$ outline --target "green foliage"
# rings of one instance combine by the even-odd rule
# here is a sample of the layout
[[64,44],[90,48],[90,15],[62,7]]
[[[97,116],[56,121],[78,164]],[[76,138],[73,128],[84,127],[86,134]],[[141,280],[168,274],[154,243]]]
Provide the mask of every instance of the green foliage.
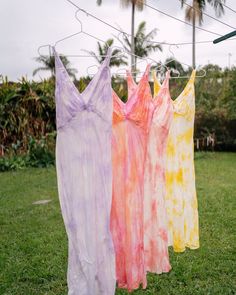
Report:
[[[135,55],[135,69],[137,69],[137,60],[137,56],[143,58],[147,57],[152,53],[158,51],[162,51],[162,46],[159,44],[153,44],[152,42],[155,37],[157,33],[157,29],[156,28],[152,30],[148,33],[146,33],[146,22],[144,21],[139,24],[136,33],[134,37],[134,54],[137,55],[136,57]],[[120,41],[127,52],[131,52],[132,47],[129,39],[124,33],[123,36],[123,41],[122,41],[118,38],[119,42]]]
[[[103,62],[107,54],[108,48],[112,46],[114,42],[114,40],[112,39],[108,39],[105,44],[102,45],[100,42],[97,42],[97,48],[98,52],[97,53],[93,51],[83,50],[89,54],[100,64]],[[126,65],[128,64],[126,60],[127,58],[126,56],[122,56],[122,51],[119,49],[116,49],[112,50],[110,62],[110,67],[118,66],[122,65]]]
[[26,151],[27,149],[27,153],[22,154],[22,144],[18,139],[17,143],[13,144],[7,156],[3,157],[0,157],[0,172],[21,169],[28,167],[48,167],[54,165],[55,159],[55,140],[56,132],[52,132],[52,133],[42,137],[40,140],[36,140],[36,139],[30,136],[26,139],[28,140]]
[[[49,56],[41,55],[43,56],[36,57],[35,60],[43,65],[44,66],[39,67],[33,71],[33,76],[37,74],[38,72],[43,71],[50,71],[51,73],[51,77],[54,77],[55,75],[55,57],[53,56]],[[67,73],[75,80],[76,78],[75,74],[77,73],[77,69],[72,68],[71,65],[71,64],[67,57],[63,55],[60,55],[60,59],[62,63],[66,69]]]
[[232,68],[229,72],[227,69],[224,71],[216,65],[208,65],[204,67],[207,73],[206,77],[196,80],[196,108],[195,131],[195,136],[199,137],[204,134],[215,133],[218,142],[232,143],[236,138],[236,130],[230,127],[236,118],[235,114],[236,106],[236,84],[235,80],[236,76],[236,68]]
[[[14,159],[13,155],[27,155],[30,148],[34,151],[36,159],[41,152],[50,164],[52,161],[51,156],[46,154],[42,149],[44,148],[44,140],[50,140],[51,144],[48,151],[54,152],[55,140],[47,134],[53,134],[56,128],[55,119],[55,100],[54,95],[55,83],[54,79],[44,80],[40,82],[28,81],[23,77],[18,83],[9,82],[6,78],[2,78],[0,86],[0,157],[3,150],[8,159],[5,166],[10,167],[9,161],[17,162],[16,166],[22,166]],[[195,137],[200,138],[215,133],[217,142],[224,144],[236,145],[236,68],[222,70],[219,66],[210,64],[204,67],[207,73],[204,78],[196,78],[195,88],[196,90],[196,107],[195,130]],[[118,76],[112,78],[112,86],[115,91],[123,101],[127,101],[127,84],[126,80]],[[170,89],[172,98],[175,99],[185,87],[188,79],[170,79]],[[83,77],[74,83],[81,93],[86,87],[92,78],[89,77]],[[33,138],[34,144],[30,147],[29,142],[29,138]],[[178,62],[170,66],[180,69]],[[190,70],[184,70],[186,75],[190,75]],[[32,155],[31,161],[33,162],[34,156]],[[36,141],[39,146],[36,148]],[[46,165],[34,163],[37,165]]]
[[126,102],[127,100],[127,83],[125,79],[121,77],[117,76],[112,78],[112,87],[115,92],[123,102]]
[[86,77],[82,77],[77,81],[75,81],[75,84],[81,94],[83,92],[91,80],[92,79],[88,76]]
[[[47,142],[46,137],[43,137],[39,140],[38,141],[31,137],[29,139],[27,161],[28,166],[35,167],[47,167],[54,164],[55,159],[54,152],[49,149],[49,146]],[[49,136],[52,137],[53,140],[55,136],[55,133]]]
[[12,146],[10,145],[18,140],[22,143],[22,150],[26,150],[27,144],[27,137],[30,136],[39,139],[46,134],[55,130],[55,112],[54,89],[54,83],[53,79],[43,81],[39,83],[33,81],[29,82],[23,77],[19,83],[11,83],[6,79],[2,79],[2,84],[0,84],[0,143],[6,149]]
[[26,167],[26,157],[24,156],[17,156],[15,155],[11,157],[4,157],[0,158],[0,172],[4,172],[6,171],[22,169]]

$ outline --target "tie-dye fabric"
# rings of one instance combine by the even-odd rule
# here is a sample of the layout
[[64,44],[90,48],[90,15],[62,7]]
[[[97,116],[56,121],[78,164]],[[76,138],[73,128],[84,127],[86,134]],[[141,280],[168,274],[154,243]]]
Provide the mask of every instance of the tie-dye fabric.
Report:
[[113,166],[113,193],[111,217],[111,227],[116,255],[116,270],[118,286],[122,288],[126,288],[130,291],[139,288],[141,282],[146,289],[146,277],[144,261],[143,228],[143,187],[144,165],[146,150],[148,125],[150,120],[149,115],[149,107],[151,98],[151,92],[148,81],[149,65],[145,73],[136,89],[132,92],[127,103],[123,103],[117,95],[113,92],[113,142],[112,146]]
[[164,197],[165,199],[165,175],[166,153],[167,139],[173,115],[173,108],[169,90],[169,72],[167,72],[166,78],[161,87],[155,76],[154,83],[154,93],[158,93],[154,98],[152,102],[154,109],[150,130],[145,167],[144,194],[144,242],[146,270],[155,273],[169,272],[171,268],[169,261],[168,246],[168,241],[167,218]]
[[154,69],[152,72],[153,82],[154,98],[157,96],[161,88],[161,85],[159,81],[156,76],[156,72]]
[[56,107],[57,127],[56,162],[59,196],[61,208],[69,243],[68,260],[68,271],[67,276],[69,295],[114,295],[116,282],[115,271],[115,257],[110,228],[110,216],[112,193],[112,167],[111,146],[112,124],[112,99],[110,71],[108,66],[110,52],[97,73],[84,91],[80,94],[70,79],[58,55],[54,49],[56,73]]
[[[162,85],[159,82],[154,71],[152,74],[154,81],[154,97],[150,103],[150,110],[152,117],[148,138],[147,151],[145,163],[144,186],[144,238],[145,260],[145,270],[155,273],[169,272],[171,268],[169,261],[168,248],[168,240],[167,219],[164,199],[165,195],[165,176],[166,150],[167,138],[173,115],[173,110],[172,103],[169,91],[169,72],[167,73],[166,78]],[[133,80],[131,75],[128,72],[128,92],[134,91],[137,86]]]
[[193,138],[195,107],[195,95],[194,88],[195,70],[194,70],[184,90],[173,103],[174,109],[174,116],[170,131],[168,138],[167,151],[166,196],[165,200],[166,204],[168,219],[169,245],[173,245],[174,252],[183,252],[187,246],[188,248],[195,249],[199,247],[198,209],[195,182],[194,159],[194,149]]

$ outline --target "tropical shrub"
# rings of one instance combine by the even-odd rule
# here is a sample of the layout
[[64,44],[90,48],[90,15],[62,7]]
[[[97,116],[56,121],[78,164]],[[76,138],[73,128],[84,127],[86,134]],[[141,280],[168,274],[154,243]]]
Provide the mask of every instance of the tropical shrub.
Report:
[[[7,78],[0,77],[0,158],[5,154],[5,158],[1,158],[1,166],[0,170],[4,170],[22,168],[26,166],[46,166],[54,163],[55,136],[56,125],[55,120],[55,100],[54,96],[55,82],[53,78],[39,82],[29,81],[23,78],[17,83],[9,82]],[[205,78],[197,78],[195,83],[196,99],[195,138],[205,138],[210,134],[214,134],[216,142],[221,149],[234,149],[236,145],[236,68],[222,70],[218,65],[208,65],[204,67],[207,73]],[[112,86],[115,91],[123,101],[127,101],[127,84],[125,79],[118,76],[112,78]],[[187,83],[187,79],[171,79],[170,84],[171,94],[172,98],[176,98]],[[90,77],[84,77],[74,83],[81,93],[92,79]],[[185,73],[189,74],[189,70]],[[150,85],[153,88],[152,82]]]

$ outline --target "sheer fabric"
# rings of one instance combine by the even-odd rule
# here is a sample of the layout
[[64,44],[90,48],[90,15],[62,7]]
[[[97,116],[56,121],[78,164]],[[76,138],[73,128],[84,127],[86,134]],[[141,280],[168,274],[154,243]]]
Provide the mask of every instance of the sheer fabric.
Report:
[[169,244],[173,246],[174,251],[179,252],[183,252],[187,246],[192,249],[195,249],[199,247],[199,236],[198,213],[198,209],[195,182],[194,159],[194,147],[193,138],[195,107],[195,95],[194,88],[195,70],[194,70],[184,90],[174,102],[173,100],[174,114],[173,122],[172,122],[168,139],[167,150],[167,164],[166,185],[167,189],[165,198],[168,218]]
[[113,168],[113,193],[111,217],[111,227],[116,255],[116,270],[118,286],[122,288],[126,288],[130,291],[139,288],[141,282],[146,289],[146,279],[144,255],[143,232],[143,192],[144,168],[147,140],[147,131],[149,127],[150,117],[149,107],[151,99],[151,93],[148,80],[149,65],[139,84],[136,88],[129,96],[127,103],[123,103],[114,91],[113,94],[113,102],[114,106],[113,115],[113,142],[112,146]]
[[56,162],[59,196],[62,214],[68,238],[69,249],[68,254],[68,271],[67,276],[69,295],[114,295],[116,279],[115,274],[115,257],[110,228],[110,216],[112,193],[111,133],[112,125],[112,103],[111,80],[109,68],[109,61],[110,51],[97,73],[84,91],[80,94],[70,79],[58,55],[54,49],[56,73],[56,109],[57,127]]
[[173,116],[173,108],[169,90],[169,71],[167,74],[166,79],[161,86],[154,75],[154,94],[156,93],[152,101],[153,107],[153,114],[150,128],[146,160],[145,165],[144,196],[144,241],[146,269],[151,272],[156,273],[169,272],[171,268],[169,260],[168,247],[168,241],[167,218],[165,203],[164,197],[165,199],[166,183],[165,178],[166,152],[167,140],[169,131]]
[[[145,161],[144,188],[144,238],[145,260],[145,270],[155,273],[169,272],[171,268],[169,261],[168,248],[168,241],[167,218],[164,199],[165,195],[165,174],[166,152],[167,139],[169,130],[173,115],[173,109],[169,89],[169,72],[167,73],[166,78],[162,85],[159,82],[154,72],[152,72],[154,83],[154,96],[150,104],[151,124],[149,130],[146,158]],[[137,86],[129,72],[128,75],[128,92],[132,92]]]

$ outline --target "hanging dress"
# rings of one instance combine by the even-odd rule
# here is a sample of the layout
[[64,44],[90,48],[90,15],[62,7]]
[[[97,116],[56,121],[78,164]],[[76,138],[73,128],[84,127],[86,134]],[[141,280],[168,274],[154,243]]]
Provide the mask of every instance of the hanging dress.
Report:
[[115,258],[110,227],[110,216],[112,193],[112,167],[111,146],[112,124],[112,103],[111,80],[109,68],[109,60],[111,49],[97,73],[84,91],[80,94],[70,79],[67,72],[55,50],[56,86],[56,107],[57,129],[56,154],[56,162],[59,196],[62,214],[68,238],[68,267],[67,278],[69,295],[114,295],[116,282],[115,273]]
[[168,247],[168,240],[167,217],[164,198],[165,198],[165,175],[166,153],[167,140],[169,131],[173,116],[173,108],[169,90],[169,78],[170,74],[168,71],[166,77],[161,87],[155,75],[154,82],[154,93],[158,92],[152,101],[154,109],[151,125],[149,133],[149,137],[145,167],[144,194],[144,243],[146,267],[147,271],[159,274],[163,272],[169,272],[171,268],[169,260]]
[[146,277],[144,261],[143,228],[143,186],[144,168],[147,140],[147,131],[150,120],[149,115],[149,108],[151,97],[151,93],[148,81],[149,64],[135,91],[131,94],[126,104],[122,102],[115,92],[113,92],[113,141],[112,146],[113,168],[113,192],[111,216],[111,229],[115,248],[116,258],[116,272],[118,287],[122,288],[126,288],[130,291],[139,288],[141,283],[146,289]]
[[173,103],[174,111],[174,116],[169,133],[167,147],[166,195],[165,199],[168,219],[168,223],[169,245],[172,245],[175,252],[184,252],[186,247],[193,249],[199,248],[198,209],[195,182],[194,159],[194,150],[193,135],[194,127],[195,105],[195,93],[194,88],[195,70],[194,70],[184,90]]
[[[164,198],[165,196],[165,172],[167,139],[171,122],[173,117],[173,108],[169,90],[169,72],[167,72],[166,78],[161,86],[159,82],[154,72],[153,71],[154,87],[154,97],[151,102],[152,118],[151,125],[149,130],[147,150],[145,165],[144,184],[144,238],[145,260],[145,267],[147,271],[159,274],[165,272],[169,272],[171,268],[169,260],[168,247],[168,239],[167,218]],[[132,79],[132,76],[128,75],[128,85],[131,92],[134,88],[135,83]]]

